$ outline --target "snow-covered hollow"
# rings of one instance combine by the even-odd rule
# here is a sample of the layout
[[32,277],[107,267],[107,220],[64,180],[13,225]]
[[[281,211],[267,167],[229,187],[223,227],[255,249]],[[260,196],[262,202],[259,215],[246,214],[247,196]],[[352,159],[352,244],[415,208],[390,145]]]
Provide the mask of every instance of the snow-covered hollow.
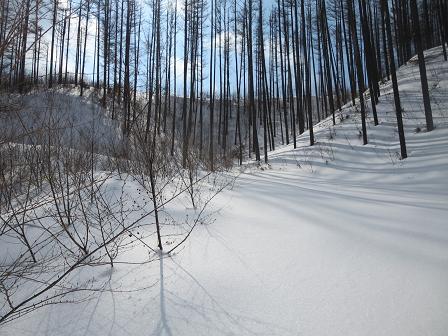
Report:
[[[428,51],[428,74],[436,129],[428,133],[424,131],[423,105],[419,88],[418,66],[412,62],[399,70],[399,81],[409,158],[398,160],[399,148],[390,82],[383,85],[378,109],[380,124],[375,127],[371,121],[368,125],[369,145],[363,146],[359,135],[360,123],[357,113],[350,107],[344,108],[335,128],[326,120],[316,128],[316,146],[309,148],[307,133],[299,137],[299,148],[284,147],[271,154],[269,166],[256,167],[248,163],[233,188],[220,194],[213,204],[215,221],[211,225],[198,226],[180,252],[149,263],[117,265],[112,271],[108,268],[87,269],[83,275],[97,278],[107,283],[106,290],[94,294],[91,300],[77,304],[51,305],[3,327],[0,335],[353,335],[447,335],[448,324],[448,62],[443,62],[439,49]],[[148,251],[141,245],[121,255],[125,260],[146,260]],[[186,211],[180,204],[177,209],[179,217]]]

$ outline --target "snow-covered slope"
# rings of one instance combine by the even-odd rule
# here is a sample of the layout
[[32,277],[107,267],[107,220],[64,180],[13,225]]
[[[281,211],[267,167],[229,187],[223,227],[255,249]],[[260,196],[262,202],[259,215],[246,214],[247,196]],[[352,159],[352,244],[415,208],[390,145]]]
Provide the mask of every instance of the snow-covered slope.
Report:
[[[120,143],[121,135],[118,121],[113,119],[106,115],[106,111],[102,108],[96,95],[92,89],[85,90],[83,98],[79,96],[79,90],[73,87],[68,86],[50,90],[37,89],[24,96],[13,94],[9,96],[1,96],[0,99],[4,99],[17,108],[11,108],[8,113],[0,114],[0,141],[4,139],[13,139],[20,144],[24,141],[36,144],[47,143],[47,136],[51,133],[52,141],[56,141],[66,147],[75,148],[83,150],[90,149],[93,141],[95,152],[106,152]],[[20,136],[24,134],[30,135],[26,137]]]
[[[357,113],[346,107],[334,128],[328,120],[316,128],[316,146],[309,147],[306,133],[299,138],[299,147],[295,150],[288,146],[270,154],[270,165],[258,167],[248,163],[232,189],[221,193],[213,205],[215,222],[197,227],[180,252],[145,264],[119,264],[113,269],[90,270],[94,276],[107,282],[106,290],[94,294],[90,300],[74,305],[50,305],[3,327],[1,335],[345,335],[446,335],[448,327],[448,62],[442,61],[439,48],[427,52],[432,104],[436,129],[425,133],[417,65],[412,62],[400,69],[399,78],[409,158],[399,161],[399,146],[390,83],[385,83],[378,107],[380,124],[375,127],[370,119],[368,127],[369,145],[363,146],[359,137],[360,122]],[[145,248],[139,247],[122,254],[125,260],[141,260],[147,258]]]

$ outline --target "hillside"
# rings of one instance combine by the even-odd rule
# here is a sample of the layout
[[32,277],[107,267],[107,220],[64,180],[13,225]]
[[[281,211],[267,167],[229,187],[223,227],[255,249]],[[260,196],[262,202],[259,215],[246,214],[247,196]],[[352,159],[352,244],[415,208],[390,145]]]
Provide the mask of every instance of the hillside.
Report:
[[[426,133],[417,65],[412,59],[398,71],[409,158],[399,159],[399,144],[390,82],[382,83],[379,107],[379,125],[375,127],[370,114],[367,132],[369,143],[363,146],[359,135],[360,125],[359,113],[349,103],[339,112],[335,127],[329,118],[315,126],[316,145],[309,147],[307,131],[298,138],[298,149],[285,146],[269,154],[270,164],[260,166],[247,161],[240,170],[236,168],[227,176],[238,176],[234,183],[216,196],[207,211],[208,220],[197,226],[185,244],[173,254],[156,254],[141,244],[127,244],[115,267],[102,266],[82,269],[74,277],[81,282],[89,277],[105,285],[98,291],[74,294],[81,302],[49,305],[2,327],[0,335],[322,335],[445,335],[448,328],[448,163],[448,62],[443,61],[440,47],[427,51],[426,56],[435,130]],[[191,209],[186,195],[166,210],[182,221],[186,213],[194,217],[198,210]],[[138,182],[131,181],[126,185],[128,200],[142,201]],[[155,235],[141,233],[148,245],[155,245]],[[169,245],[172,237],[163,237]]]

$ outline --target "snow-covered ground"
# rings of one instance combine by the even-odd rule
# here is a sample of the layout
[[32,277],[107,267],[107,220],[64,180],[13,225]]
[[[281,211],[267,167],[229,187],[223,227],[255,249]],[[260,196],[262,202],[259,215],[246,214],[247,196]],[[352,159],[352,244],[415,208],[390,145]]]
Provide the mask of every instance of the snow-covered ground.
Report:
[[[335,128],[326,120],[316,128],[316,146],[309,148],[307,133],[300,136],[298,148],[284,147],[269,155],[270,164],[258,167],[248,162],[232,187],[218,195],[212,206],[214,221],[197,227],[182,248],[173,255],[151,259],[142,245],[124,252],[120,258],[129,261],[154,260],[146,263],[118,264],[113,268],[83,269],[108,284],[105,289],[81,303],[50,305],[2,327],[1,335],[342,335],[446,335],[448,330],[448,62],[441,61],[440,48],[427,52],[432,104],[436,129],[429,133],[424,130],[423,105],[419,88],[418,66],[413,61],[400,69],[399,78],[409,159],[399,161],[399,145],[390,83],[384,83],[378,107],[380,124],[376,127],[370,119],[368,126],[369,145],[363,146],[359,136],[360,120],[351,107],[344,108]],[[147,240],[154,247],[154,236]]]

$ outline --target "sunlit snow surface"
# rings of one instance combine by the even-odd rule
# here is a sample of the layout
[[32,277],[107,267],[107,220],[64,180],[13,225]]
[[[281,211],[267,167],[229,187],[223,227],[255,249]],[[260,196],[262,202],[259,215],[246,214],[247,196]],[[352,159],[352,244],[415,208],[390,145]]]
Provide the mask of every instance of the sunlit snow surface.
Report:
[[[106,290],[81,303],[48,306],[2,327],[0,335],[307,335],[421,335],[442,336],[448,333],[448,62],[443,62],[440,49],[436,48],[427,53],[429,83],[436,129],[428,134],[425,130],[418,67],[413,61],[400,69],[399,78],[409,159],[398,160],[399,147],[390,82],[383,85],[378,109],[380,124],[375,127],[370,113],[368,128],[369,145],[363,146],[358,134],[361,128],[358,114],[350,108],[343,109],[344,120],[333,127],[329,118],[316,128],[316,146],[308,147],[308,132],[299,137],[297,150],[288,145],[269,155],[270,166],[257,167],[249,162],[233,187],[220,194],[212,204],[214,222],[197,227],[183,248],[174,255],[140,265],[117,264],[114,268],[85,268],[84,272],[107,283]],[[140,246],[123,253],[121,260],[148,260],[147,250]],[[179,217],[188,204],[177,203]]]

